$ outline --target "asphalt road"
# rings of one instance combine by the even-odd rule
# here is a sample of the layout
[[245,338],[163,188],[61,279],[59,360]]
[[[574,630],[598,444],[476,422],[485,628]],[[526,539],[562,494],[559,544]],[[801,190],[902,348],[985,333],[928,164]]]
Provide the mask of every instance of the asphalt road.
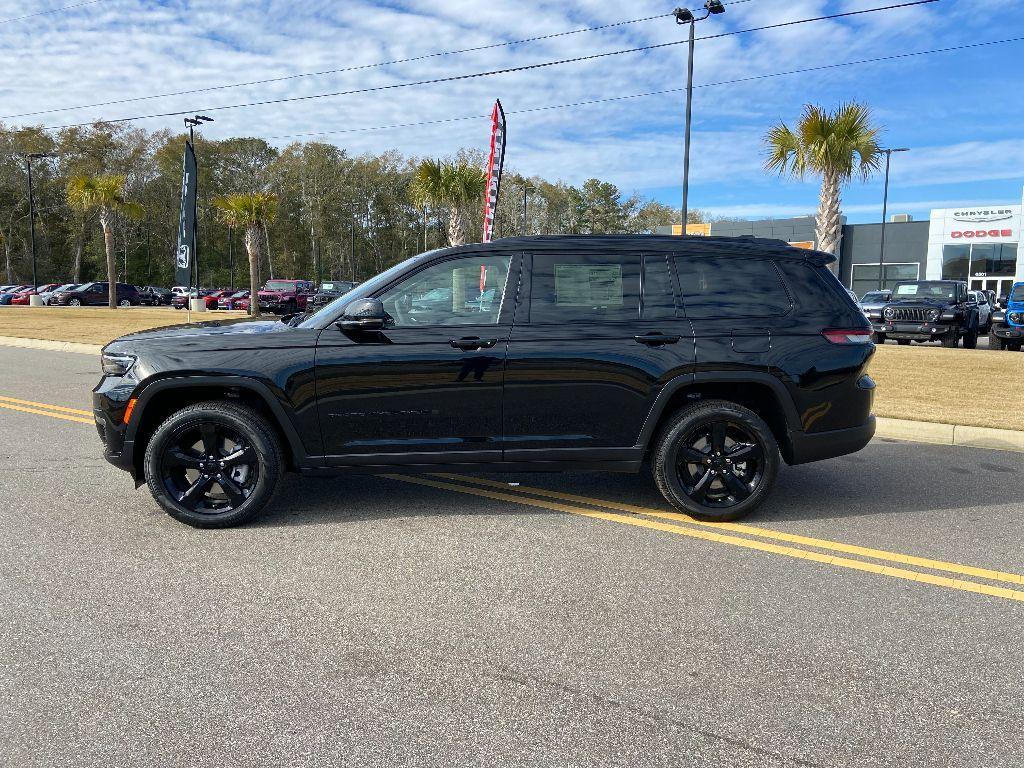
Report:
[[257,523],[234,531],[198,531],[179,525],[101,457],[95,429],[73,411],[18,412],[16,399],[86,410],[99,365],[88,356],[0,348],[0,627],[0,765],[23,766],[365,766],[1019,766],[1024,749],[1024,684],[1021,520],[1024,454],[877,441],[855,456],[783,470],[778,488],[762,510],[736,530],[698,526],[663,514],[668,508],[643,478],[617,475],[521,475],[476,479],[424,478],[434,486],[381,477],[288,480],[273,510]]

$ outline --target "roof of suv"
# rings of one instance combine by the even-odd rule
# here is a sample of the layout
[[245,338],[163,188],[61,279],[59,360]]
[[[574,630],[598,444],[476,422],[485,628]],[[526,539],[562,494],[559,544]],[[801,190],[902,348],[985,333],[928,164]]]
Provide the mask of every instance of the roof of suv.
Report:
[[490,243],[474,243],[443,250],[454,251],[505,250],[519,248],[538,250],[558,250],[566,247],[590,249],[616,249],[641,247],[645,249],[658,250],[682,251],[690,255],[755,255],[776,259],[781,258],[802,260],[820,267],[836,261],[836,257],[822,252],[794,247],[781,240],[752,237],[694,236],[683,238],[676,235],[542,235],[536,236],[501,238]]

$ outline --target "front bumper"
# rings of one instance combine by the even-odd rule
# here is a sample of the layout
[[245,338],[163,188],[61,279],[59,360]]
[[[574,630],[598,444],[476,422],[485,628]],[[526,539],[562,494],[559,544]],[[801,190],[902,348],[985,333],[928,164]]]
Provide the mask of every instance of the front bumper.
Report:
[[105,459],[116,467],[128,471],[137,480],[134,462],[134,442],[126,439],[127,427],[123,422],[125,410],[134,390],[136,382],[105,375],[93,392],[93,412],[96,429],[103,445],[103,454]]
[[873,320],[871,322],[873,332],[880,334],[892,339],[906,339],[918,341],[935,341],[941,339],[957,326],[937,322],[920,324],[918,323],[892,322]]
[[994,337],[1004,340],[1013,341],[1020,341],[1024,342],[1024,326],[1006,325],[992,325],[990,332]]

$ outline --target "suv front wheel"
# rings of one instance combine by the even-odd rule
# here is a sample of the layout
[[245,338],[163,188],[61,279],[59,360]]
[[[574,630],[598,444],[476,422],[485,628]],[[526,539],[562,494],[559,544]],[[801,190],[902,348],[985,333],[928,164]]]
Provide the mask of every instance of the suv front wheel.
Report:
[[201,528],[227,527],[250,521],[271,501],[284,466],[280,445],[272,427],[262,416],[248,407],[222,401],[212,401],[189,406],[173,414],[160,425],[148,443],[144,459],[146,480],[152,496],[164,510],[179,521]]
[[763,501],[775,480],[779,465],[778,445],[768,425],[753,411],[729,401],[709,400],[693,405],[677,413],[663,431],[656,445],[652,464],[656,485],[667,501],[684,513],[702,520],[725,521],[738,519],[748,514]]

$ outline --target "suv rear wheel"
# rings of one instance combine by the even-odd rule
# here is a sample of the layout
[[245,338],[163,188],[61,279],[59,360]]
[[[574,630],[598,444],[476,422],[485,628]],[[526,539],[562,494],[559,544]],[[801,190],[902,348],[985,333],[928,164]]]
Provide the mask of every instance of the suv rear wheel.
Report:
[[677,413],[663,431],[657,442],[652,463],[656,485],[666,500],[681,511],[696,518],[711,521],[729,521],[745,516],[761,503],[773,485],[779,466],[778,445],[768,425],[753,411],[729,401],[710,400],[695,404]]
[[146,481],[155,500],[171,516],[192,526],[205,528],[226,527],[249,521],[267,506],[275,492],[284,464],[279,443],[271,426],[261,415],[247,407],[222,401],[212,401],[189,406],[173,414],[159,426],[147,445],[144,462]]

